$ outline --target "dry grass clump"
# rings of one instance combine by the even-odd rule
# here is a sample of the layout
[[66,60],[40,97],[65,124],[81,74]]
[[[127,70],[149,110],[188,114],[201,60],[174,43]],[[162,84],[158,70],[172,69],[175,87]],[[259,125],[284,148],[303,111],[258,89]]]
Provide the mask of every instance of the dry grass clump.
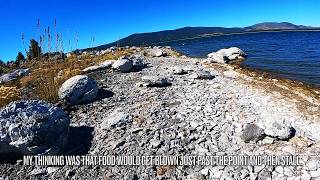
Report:
[[0,86],[0,107],[4,106],[8,104],[13,101],[19,100],[21,98],[21,94],[19,89],[16,87],[10,87]]
[[[88,53],[80,55],[73,54],[64,60],[60,59],[56,60],[50,60],[50,58],[40,57],[35,58],[26,62],[22,66],[22,68],[30,68],[31,72],[29,75],[16,80],[5,84],[5,86],[1,86],[0,93],[0,106],[5,105],[13,101],[20,99],[21,95],[21,89],[25,89],[28,91],[24,91],[29,99],[39,99],[54,103],[58,101],[58,91],[62,84],[68,79],[76,75],[82,74],[82,69],[101,63],[107,60],[114,60],[118,59],[123,56],[129,56],[133,54],[135,50],[128,48],[118,48],[114,51],[101,55],[91,55]],[[173,56],[179,56],[180,53],[173,51],[166,52]]]
[[68,79],[76,75],[81,74],[81,69],[80,71],[81,66],[85,66],[87,63],[85,62],[81,63],[71,60],[67,60],[63,62],[44,62],[35,66],[31,72],[28,76],[21,78],[20,83],[21,87],[27,87],[32,89],[32,93],[31,96],[40,99],[54,103],[58,101],[58,91],[61,85]]
[[108,53],[99,56],[87,54],[77,55],[73,54],[69,57],[63,60],[62,59],[53,61],[47,58],[39,59],[41,58],[30,60],[23,64],[23,68],[30,68],[31,72],[29,75],[15,81],[6,84],[7,87],[1,87],[0,92],[0,106],[2,106],[16,100],[20,99],[21,94],[19,89],[25,88],[27,89],[26,94],[29,98],[34,99],[39,99],[54,103],[58,101],[58,91],[62,84],[68,79],[76,75],[82,74],[82,69],[101,63],[107,60],[113,60],[117,59],[122,56],[127,56],[133,54],[132,49],[119,48],[113,52]]

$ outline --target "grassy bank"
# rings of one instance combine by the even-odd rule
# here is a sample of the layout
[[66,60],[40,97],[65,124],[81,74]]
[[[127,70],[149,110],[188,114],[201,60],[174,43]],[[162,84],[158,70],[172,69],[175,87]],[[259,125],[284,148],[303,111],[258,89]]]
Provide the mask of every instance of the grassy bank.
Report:
[[56,60],[40,59],[28,61],[23,64],[20,68],[30,68],[31,72],[29,75],[8,83],[3,84],[0,88],[0,93],[1,97],[0,102],[0,106],[3,106],[13,101],[18,100],[22,97],[22,90],[26,94],[28,99],[39,99],[54,103],[58,101],[58,91],[61,85],[68,79],[73,76],[77,75],[82,74],[82,69],[102,62],[107,60],[111,60],[118,59],[119,57],[132,54],[132,50],[123,48],[119,48],[113,52],[108,53],[99,56],[86,54],[78,55],[73,54],[69,57],[63,60],[61,59]]

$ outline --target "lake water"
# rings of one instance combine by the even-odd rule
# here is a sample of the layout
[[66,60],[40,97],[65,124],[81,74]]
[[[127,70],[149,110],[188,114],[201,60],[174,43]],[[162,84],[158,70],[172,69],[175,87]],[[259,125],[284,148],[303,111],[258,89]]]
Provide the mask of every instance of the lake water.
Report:
[[248,54],[248,58],[243,64],[244,66],[255,69],[269,72],[270,73],[282,77],[300,81],[312,85],[320,87],[320,32],[264,32],[264,33],[230,35],[228,35],[205,38],[173,42],[169,44],[177,50],[192,57],[205,57],[208,53],[216,51],[220,49],[235,46],[240,48]]

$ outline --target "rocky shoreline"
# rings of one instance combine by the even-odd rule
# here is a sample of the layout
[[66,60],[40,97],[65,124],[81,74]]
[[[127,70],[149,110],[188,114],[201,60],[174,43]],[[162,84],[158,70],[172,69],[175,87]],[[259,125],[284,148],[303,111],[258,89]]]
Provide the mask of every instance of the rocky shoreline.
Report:
[[[20,160],[13,164],[5,163],[0,164],[0,173],[4,179],[164,179],[303,179],[320,178],[320,168],[319,159],[308,157],[319,153],[320,127],[320,100],[316,90],[312,90],[313,94],[303,89],[295,88],[276,79],[267,79],[252,76],[236,66],[223,63],[246,55],[237,49],[230,54],[225,51],[211,54],[208,59],[201,59],[184,57],[165,56],[166,52],[173,50],[167,48],[152,48],[148,50],[154,52],[154,57],[148,56],[142,51],[109,64],[101,64],[84,70],[84,75],[95,81],[99,91],[90,83],[89,90],[82,91],[97,94],[97,98],[93,101],[84,103],[87,99],[80,102],[68,100],[69,89],[75,87],[71,82],[64,86],[61,98],[73,103],[66,105],[61,105],[69,116],[71,121],[68,141],[62,153],[64,155],[195,155],[299,155],[304,157],[302,166],[121,166],[66,166],[60,167],[32,166],[23,166]],[[90,81],[85,78],[79,77],[84,82]],[[80,100],[75,97],[71,100]]]

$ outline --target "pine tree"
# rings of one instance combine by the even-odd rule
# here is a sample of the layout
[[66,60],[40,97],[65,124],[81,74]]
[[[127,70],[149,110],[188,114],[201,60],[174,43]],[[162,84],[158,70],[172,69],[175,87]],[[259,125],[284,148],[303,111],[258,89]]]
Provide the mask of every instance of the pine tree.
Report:
[[3,62],[0,58],[0,66],[5,66],[4,60]]
[[5,64],[0,58],[0,73],[1,75],[4,71],[3,68],[5,65]]
[[27,55],[29,60],[30,59],[31,59],[35,58],[40,57],[41,53],[41,47],[40,47],[38,42],[36,40],[32,39],[30,41],[29,51]]
[[19,66],[25,62],[25,58],[24,55],[20,52],[19,52],[16,58],[16,61],[15,62],[17,66]]

